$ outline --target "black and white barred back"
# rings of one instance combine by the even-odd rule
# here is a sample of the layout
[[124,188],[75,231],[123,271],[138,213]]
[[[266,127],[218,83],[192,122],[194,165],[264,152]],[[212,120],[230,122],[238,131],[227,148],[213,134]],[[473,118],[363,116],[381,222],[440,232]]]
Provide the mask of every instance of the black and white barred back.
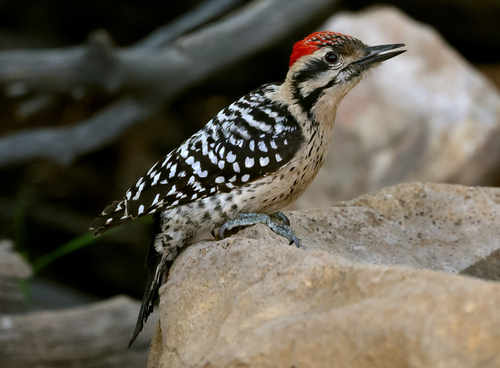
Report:
[[[246,95],[219,112],[206,126],[157,163],[128,190],[123,200],[114,202],[103,211],[100,217],[91,224],[91,228],[96,230],[95,235],[99,235],[110,228],[143,215],[168,210],[223,193],[227,193],[246,184],[275,172],[289,163],[303,143],[304,139],[300,125],[290,113],[286,106],[281,106],[272,101],[266,94],[277,89],[278,84],[267,84]],[[211,224],[214,228],[221,224]]]

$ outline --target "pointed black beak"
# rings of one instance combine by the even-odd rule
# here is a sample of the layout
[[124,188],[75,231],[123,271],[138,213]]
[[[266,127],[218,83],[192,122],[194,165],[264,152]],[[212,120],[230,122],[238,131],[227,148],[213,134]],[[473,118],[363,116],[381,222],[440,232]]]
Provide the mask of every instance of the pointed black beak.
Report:
[[353,63],[361,66],[366,67],[373,65],[373,64],[382,62],[398,55],[405,52],[407,50],[399,50],[391,52],[385,52],[391,50],[405,46],[405,44],[389,44],[387,45],[370,46],[365,48],[366,53],[364,57]]

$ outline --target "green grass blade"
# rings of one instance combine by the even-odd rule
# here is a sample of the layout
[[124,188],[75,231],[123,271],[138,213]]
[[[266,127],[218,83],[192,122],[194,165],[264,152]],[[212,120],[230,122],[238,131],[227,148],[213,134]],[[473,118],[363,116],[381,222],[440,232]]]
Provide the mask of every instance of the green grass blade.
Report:
[[91,244],[98,240],[98,239],[94,237],[92,233],[88,233],[73,239],[59,247],[39,257],[39,258],[32,262],[32,266],[34,274],[36,274],[56,260],[64,256],[74,252]]

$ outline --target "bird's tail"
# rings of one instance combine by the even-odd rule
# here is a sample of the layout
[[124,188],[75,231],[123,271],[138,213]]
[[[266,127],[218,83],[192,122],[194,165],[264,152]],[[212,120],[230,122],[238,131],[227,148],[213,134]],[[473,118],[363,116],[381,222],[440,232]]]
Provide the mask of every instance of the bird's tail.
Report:
[[157,252],[154,246],[155,238],[158,233],[161,220],[160,221],[160,216],[155,216],[155,229],[154,236],[147,254],[146,263],[149,273],[147,282],[141,306],[135,328],[128,346],[130,348],[139,334],[142,330],[149,316],[152,312],[158,296],[159,289],[162,284],[162,278],[167,276],[168,270],[173,262],[175,256],[167,252],[161,253]]
[[129,220],[132,219],[132,216],[125,216],[125,205],[124,201],[115,201],[106,207],[101,214],[97,218],[93,220],[90,226],[90,230],[95,230],[94,236],[98,236],[104,232]]

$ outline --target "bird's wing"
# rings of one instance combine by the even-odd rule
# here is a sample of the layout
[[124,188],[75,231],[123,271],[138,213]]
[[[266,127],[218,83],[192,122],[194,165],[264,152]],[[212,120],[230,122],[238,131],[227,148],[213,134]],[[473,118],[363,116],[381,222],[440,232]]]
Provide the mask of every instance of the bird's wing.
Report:
[[266,85],[243,97],[223,110],[202,129],[158,162],[128,190],[124,198],[106,207],[99,217],[92,222],[91,227],[97,235],[128,220],[147,214],[180,206],[223,192],[227,192],[275,172],[290,162],[303,143],[304,139],[299,125],[285,107],[274,104],[265,94],[276,85]]

